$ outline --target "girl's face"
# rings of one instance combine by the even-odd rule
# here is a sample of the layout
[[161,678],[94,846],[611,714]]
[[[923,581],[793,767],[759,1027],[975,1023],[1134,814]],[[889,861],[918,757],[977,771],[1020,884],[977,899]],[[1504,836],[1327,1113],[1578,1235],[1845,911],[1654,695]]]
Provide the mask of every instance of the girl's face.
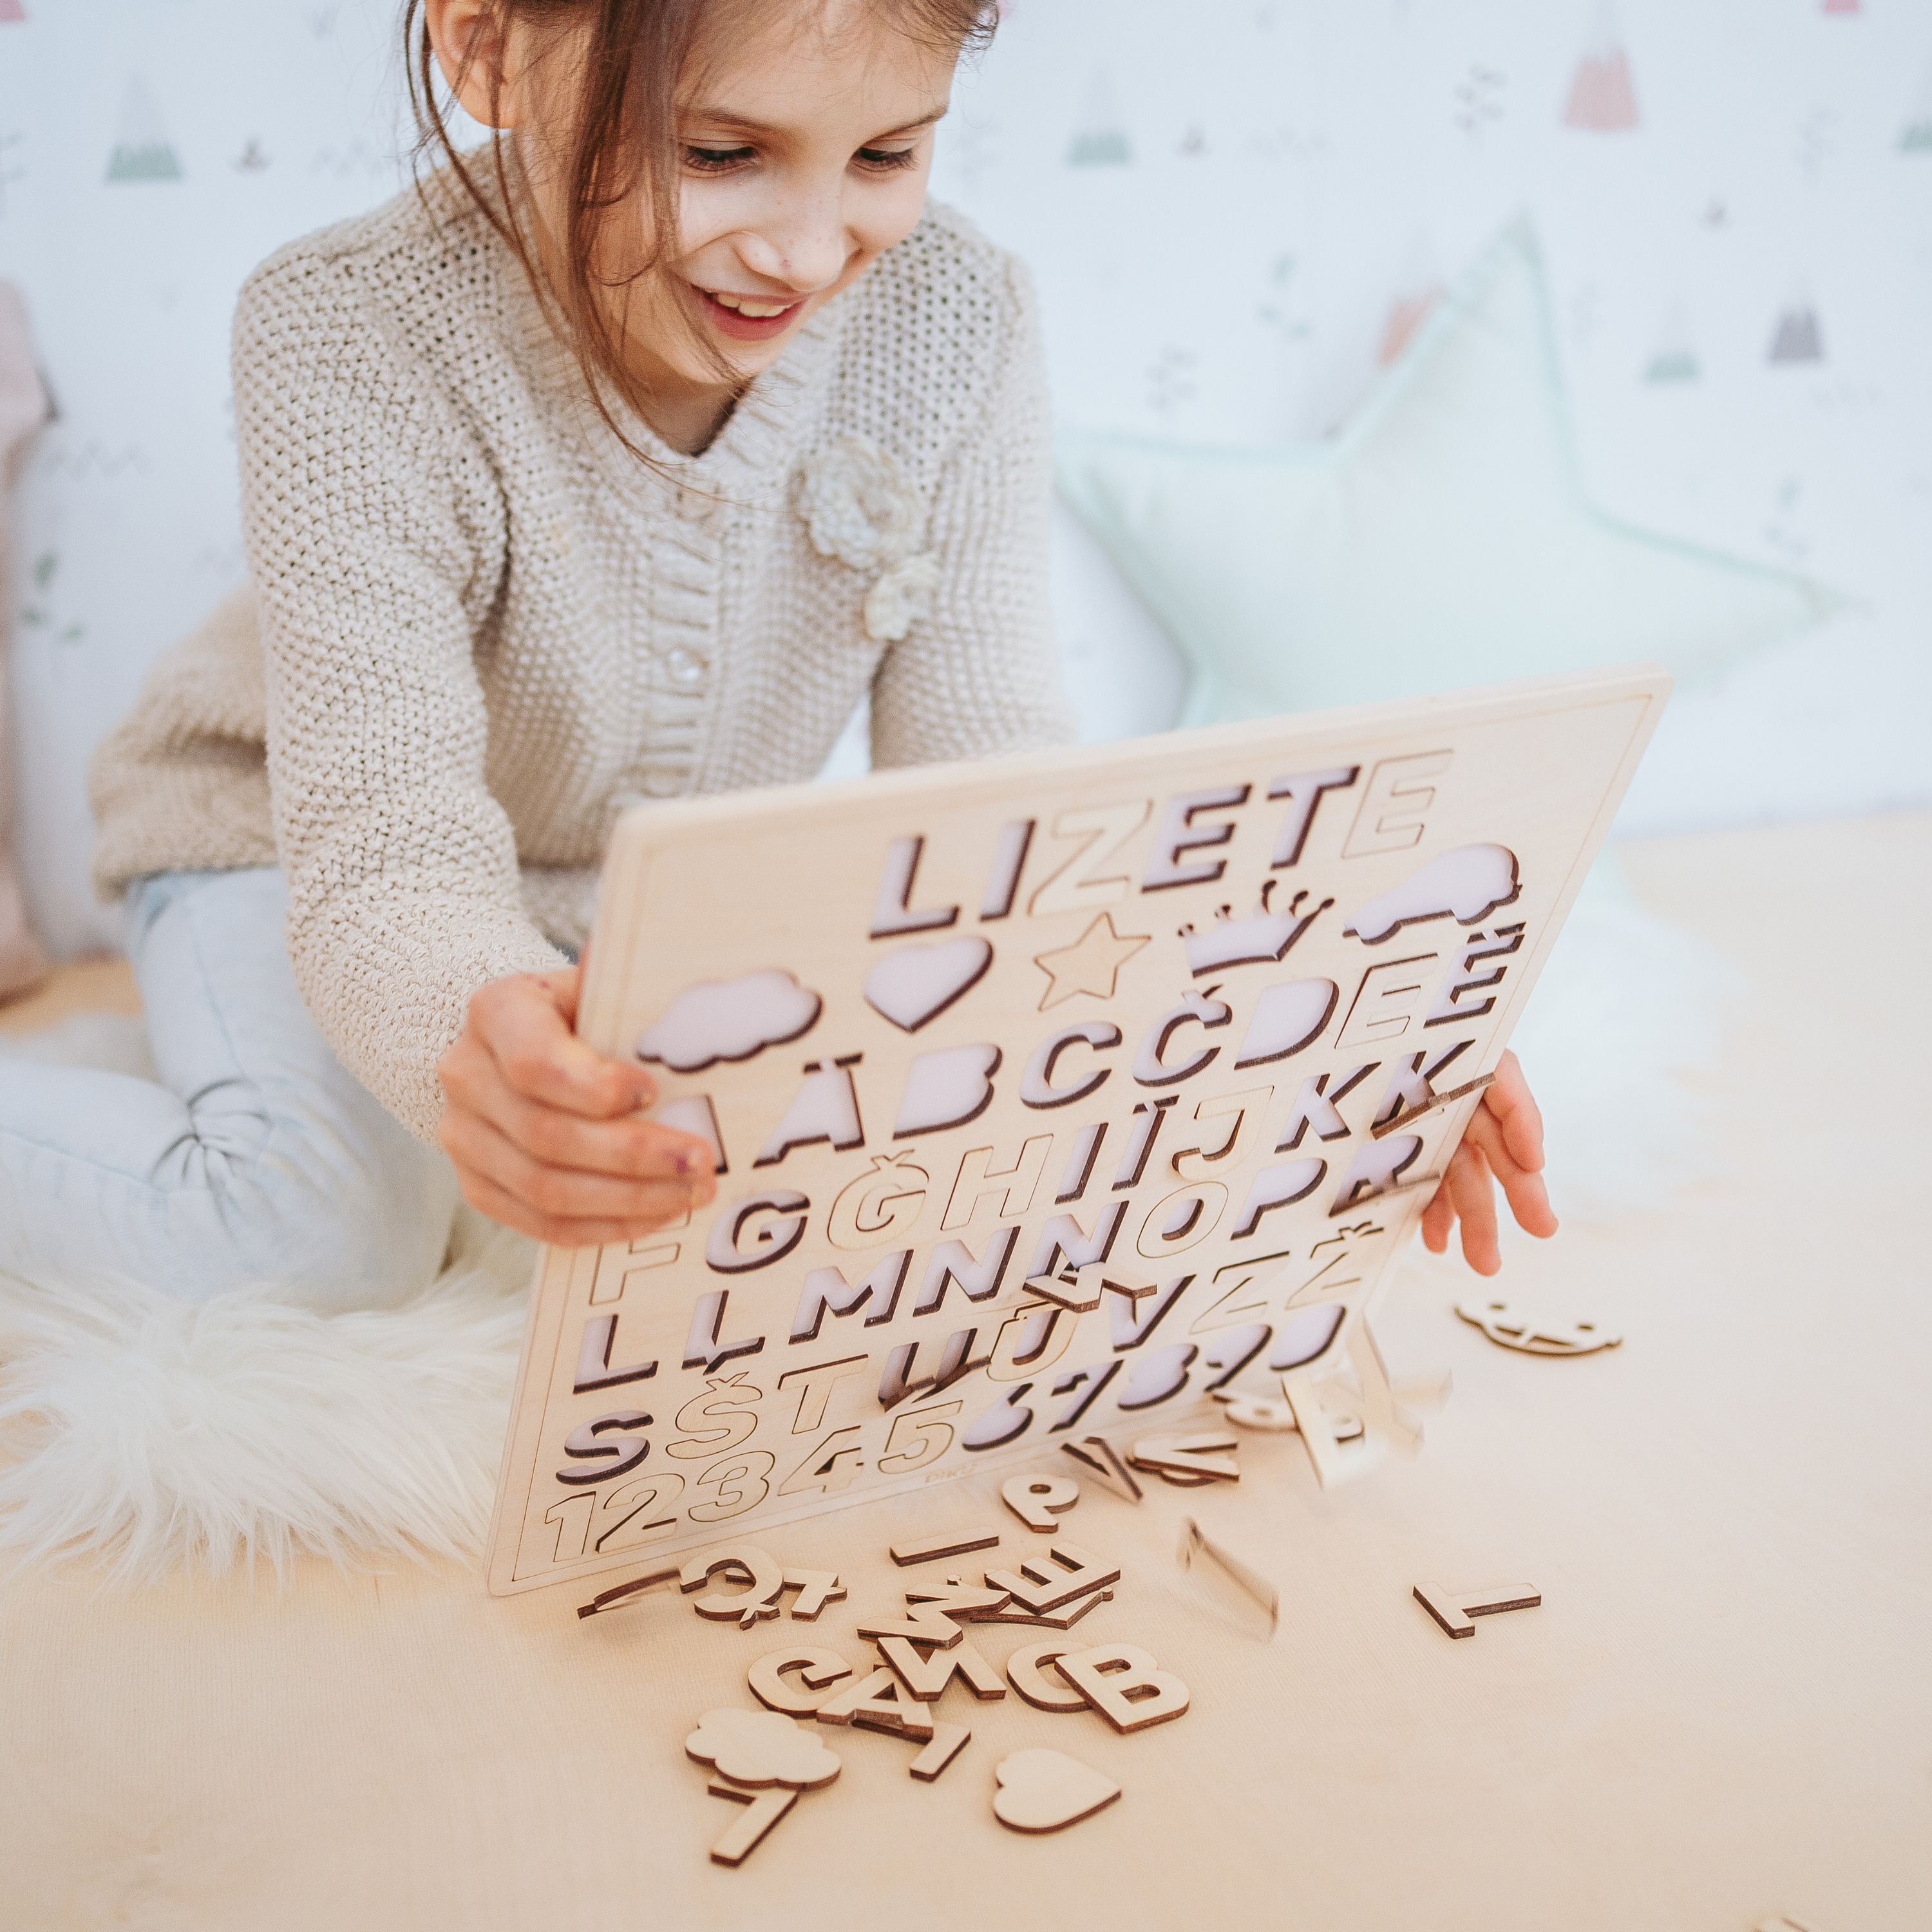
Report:
[[[656,268],[608,292],[614,321],[621,314],[627,365],[650,396],[651,426],[676,448],[701,448],[716,430],[736,392],[778,358],[806,316],[856,280],[878,255],[904,238],[917,222],[957,53],[923,46],[880,21],[868,0],[836,0],[803,9],[785,0],[735,43],[714,51],[687,91],[680,116],[680,233]],[[547,266],[567,229],[566,191],[555,158],[567,144],[544,136],[572,98],[570,58],[531,64],[520,86],[514,27],[502,54],[499,124],[517,128]],[[654,251],[650,206],[642,192],[607,226],[600,277],[625,277]],[[430,25],[447,74],[459,69],[448,53],[479,20],[477,0],[430,0]],[[471,113],[488,110],[486,83],[476,75],[458,93]]]
[[829,8],[822,20],[803,26],[775,19],[762,34],[717,63],[693,92],[682,116],[681,227],[676,254],[640,288],[642,328],[632,323],[653,393],[689,386],[716,394],[720,373],[697,343],[723,359],[738,386],[774,362],[806,316],[854,281],[878,254],[904,238],[920,218],[938,122],[945,110],[954,60],[881,26],[863,4]]

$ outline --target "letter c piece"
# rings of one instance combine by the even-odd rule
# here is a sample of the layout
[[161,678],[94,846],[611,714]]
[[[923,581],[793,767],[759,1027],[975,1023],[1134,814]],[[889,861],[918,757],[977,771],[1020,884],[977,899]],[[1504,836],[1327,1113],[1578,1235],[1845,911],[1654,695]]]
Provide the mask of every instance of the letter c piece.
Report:
[[1094,1093],[1108,1078],[1112,1069],[1099,1068],[1073,1085],[1056,1088],[1052,1083],[1054,1067],[1062,1052],[1078,1040],[1098,1051],[1119,1046],[1122,1037],[1119,1028],[1108,1022],[1093,1022],[1062,1029],[1044,1041],[1030,1060],[1020,1087],[1020,1096],[1025,1105],[1040,1110],[1070,1105]]
[[[772,1190],[746,1196],[720,1214],[710,1230],[705,1252],[708,1265],[715,1270],[728,1273],[743,1272],[772,1264],[790,1252],[803,1236],[809,1202],[806,1196],[793,1190]],[[756,1230],[748,1250],[744,1242],[744,1229],[754,1216],[769,1214],[776,1218]]]

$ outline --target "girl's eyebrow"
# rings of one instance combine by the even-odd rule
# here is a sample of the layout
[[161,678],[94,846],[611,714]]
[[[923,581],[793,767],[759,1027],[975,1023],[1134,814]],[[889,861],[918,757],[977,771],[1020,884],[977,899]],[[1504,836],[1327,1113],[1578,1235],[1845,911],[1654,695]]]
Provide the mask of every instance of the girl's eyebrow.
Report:
[[[692,122],[706,127],[760,137],[784,135],[788,130],[741,116],[727,108],[700,106],[692,110],[688,118]],[[890,140],[917,133],[938,123],[950,110],[950,101],[941,104],[927,115],[871,137],[872,140]]]

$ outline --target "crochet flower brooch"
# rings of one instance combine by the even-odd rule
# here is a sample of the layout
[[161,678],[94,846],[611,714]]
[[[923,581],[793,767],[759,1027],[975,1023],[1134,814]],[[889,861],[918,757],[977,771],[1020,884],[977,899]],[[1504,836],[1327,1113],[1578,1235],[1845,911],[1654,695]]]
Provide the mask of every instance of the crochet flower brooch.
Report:
[[922,506],[893,455],[868,438],[847,433],[809,459],[802,477],[797,504],[816,550],[860,572],[879,572],[866,596],[862,616],[868,635],[882,642],[904,639],[914,621],[929,616],[939,578],[938,560],[928,550],[915,549]]

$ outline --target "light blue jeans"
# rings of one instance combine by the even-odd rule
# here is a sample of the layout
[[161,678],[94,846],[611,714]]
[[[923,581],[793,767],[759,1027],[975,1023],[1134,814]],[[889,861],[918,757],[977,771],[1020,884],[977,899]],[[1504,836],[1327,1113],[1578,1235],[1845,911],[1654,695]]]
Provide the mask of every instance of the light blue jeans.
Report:
[[442,1262],[459,1192],[448,1158],[411,1136],[337,1060],[298,994],[284,947],[285,888],[279,869],[163,873],[138,882],[128,893],[128,950],[140,986],[158,1078],[0,1059],[0,1268],[52,1288],[134,1280],[184,1298],[262,1286],[291,1301],[326,1312],[392,1306],[429,1284]]

